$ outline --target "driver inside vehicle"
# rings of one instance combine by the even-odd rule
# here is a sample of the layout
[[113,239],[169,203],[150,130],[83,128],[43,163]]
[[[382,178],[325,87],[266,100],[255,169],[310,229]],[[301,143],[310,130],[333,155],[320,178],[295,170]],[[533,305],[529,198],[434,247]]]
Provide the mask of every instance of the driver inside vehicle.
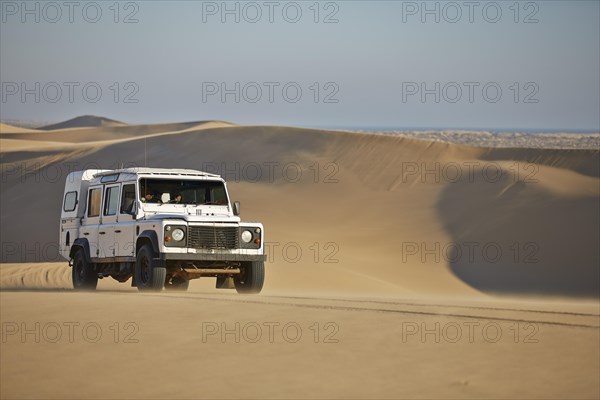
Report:
[[150,203],[162,203],[161,199],[152,192],[153,191],[147,190],[145,195],[142,199],[143,202]]

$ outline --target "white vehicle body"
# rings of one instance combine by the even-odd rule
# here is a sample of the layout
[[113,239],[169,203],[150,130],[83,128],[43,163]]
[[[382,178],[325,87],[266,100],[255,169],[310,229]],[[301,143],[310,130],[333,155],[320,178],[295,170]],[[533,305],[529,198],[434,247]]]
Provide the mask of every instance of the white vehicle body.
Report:
[[239,203],[231,203],[225,182],[220,176],[199,171],[180,169],[130,168],[118,170],[87,170],[70,173],[66,180],[61,214],[59,247],[61,256],[73,262],[74,288],[95,288],[95,279],[110,276],[123,283],[133,276],[132,284],[141,289],[180,288],[185,289],[190,279],[206,276],[217,277],[217,288],[236,288],[239,292],[260,292],[264,278],[264,231],[261,223],[241,222],[239,215]]

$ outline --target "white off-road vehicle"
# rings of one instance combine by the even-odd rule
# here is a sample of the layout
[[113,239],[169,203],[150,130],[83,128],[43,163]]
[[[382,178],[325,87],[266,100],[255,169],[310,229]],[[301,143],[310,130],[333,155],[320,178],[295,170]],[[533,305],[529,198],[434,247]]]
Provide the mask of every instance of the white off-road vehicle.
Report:
[[132,277],[132,285],[140,290],[187,289],[191,279],[203,277],[216,277],[216,288],[234,288],[240,293],[257,293],[261,291],[265,274],[264,231],[261,223],[241,222],[239,215],[240,207],[239,202],[230,202],[225,181],[220,176],[199,171],[179,169],[131,168],[118,170],[89,170],[73,172],[67,176],[62,205],[59,245],[61,255],[68,260],[72,268],[73,288],[78,289],[96,289],[98,279],[110,276],[120,282],[125,282]]

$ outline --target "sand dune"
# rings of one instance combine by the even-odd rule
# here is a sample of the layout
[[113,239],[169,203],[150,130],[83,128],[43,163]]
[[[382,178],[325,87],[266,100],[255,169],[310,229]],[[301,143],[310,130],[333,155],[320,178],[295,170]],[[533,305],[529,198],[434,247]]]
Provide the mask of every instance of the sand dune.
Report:
[[11,125],[3,123],[0,123],[0,135],[8,134],[12,134],[33,133],[40,132],[34,129],[33,129],[18,127]]
[[43,131],[27,134],[27,132],[16,134],[4,134],[0,140],[26,140],[31,142],[29,148],[35,152],[36,142],[49,141],[54,141],[58,143],[67,143],[75,145],[88,145],[91,143],[96,146],[102,141],[101,145],[106,145],[114,142],[136,138],[140,139],[146,137],[185,132],[191,130],[195,130],[215,128],[233,126],[233,124],[219,121],[200,121],[196,122],[144,125],[132,125],[109,127],[67,129],[48,131]]
[[[554,149],[471,146],[406,136],[262,126],[246,127],[215,121],[174,124],[84,127],[48,131],[3,133],[1,140],[0,234],[2,238],[0,273],[0,318],[3,326],[0,363],[0,398],[382,398],[598,398],[600,394],[600,311],[599,296],[600,149]],[[56,242],[65,176],[72,170],[144,165],[201,169],[224,175],[233,199],[242,201],[242,218],[264,222],[269,257],[264,291],[258,296],[244,296],[214,289],[214,279],[193,280],[187,293],[140,294],[128,284],[102,278],[95,293],[74,293],[71,289],[71,271],[66,260],[58,260]],[[295,343],[282,331],[289,323],[301,330]],[[220,331],[207,336],[206,324]],[[248,329],[261,329],[256,341]]]
[[59,263],[31,264],[2,264],[0,271],[1,280],[3,289],[70,289],[72,285],[71,282],[71,270],[67,263]]
[[3,137],[4,138],[0,138],[0,148],[2,153],[21,152],[32,152],[63,151],[68,151],[69,149],[81,147],[90,147],[86,144],[67,143],[56,141],[51,141],[19,139],[11,139]]
[[[395,300],[344,298],[329,299],[306,295],[292,298],[264,295],[253,297],[194,291],[186,294],[142,294],[111,290],[86,293],[59,290],[25,291],[3,291],[0,295],[3,323],[7,328],[0,361],[2,381],[0,395],[5,398],[292,398],[598,398],[598,317],[582,306],[487,303],[470,302]],[[436,325],[461,329],[461,338],[453,343],[455,333],[436,334]],[[301,328],[301,334],[283,330],[285,325]],[[424,341],[421,336],[421,328],[431,331]],[[517,326],[521,329],[515,342],[513,334]],[[23,341],[21,328],[30,330]],[[407,334],[407,327],[420,330],[415,333]],[[473,328],[470,342],[467,325]],[[483,330],[490,325],[489,335]],[[273,326],[272,335],[266,326]],[[499,329],[499,338],[493,329]]]
[[83,115],[61,122],[40,127],[39,130],[54,130],[75,128],[94,127],[113,127],[126,125],[125,123],[104,117],[97,116],[91,115]]
[[[237,127],[219,123],[178,125],[179,131],[144,131],[144,127],[117,127],[119,139],[92,142],[108,128],[87,134],[88,145],[60,161],[60,152],[51,154],[37,141],[39,153],[19,152],[3,154],[2,229],[21,249],[31,242],[49,246],[54,242],[63,187],[61,179],[43,179],[77,167],[94,166],[114,168],[124,165],[145,165],[204,169],[223,174],[229,182],[232,195],[244,203],[244,218],[262,220],[268,228],[268,238],[276,248],[267,286],[288,289],[355,292],[476,294],[482,292],[593,296],[599,295],[597,229],[599,221],[598,150],[491,149],[392,136],[278,127]],[[488,260],[481,251],[471,259],[451,257],[442,251],[465,251],[464,242],[499,247],[505,256],[498,261]],[[295,264],[285,260],[279,247],[289,243],[303,250],[303,258]],[[32,213],[41,228],[34,233],[17,222],[21,211]],[[18,250],[3,253],[4,261],[54,261],[52,257],[24,260]],[[32,164],[23,177],[19,170],[19,162]],[[437,248],[437,253],[427,256],[427,248]],[[313,255],[316,242],[321,254]],[[8,203],[15,212],[5,212]],[[297,180],[293,172],[303,174]]]
[[[70,270],[63,264],[1,265],[0,274],[3,284],[13,284],[0,293],[1,320],[6,328],[0,362],[3,383],[0,392],[3,398],[33,397],[42,392],[48,397],[73,398],[306,398],[308,391],[320,398],[514,398],[523,397],[564,398],[596,398],[600,393],[596,382],[600,368],[598,348],[598,302],[478,299],[442,296],[419,299],[398,295],[372,298],[353,295],[320,296],[312,292],[264,293],[260,296],[243,296],[219,292],[195,280],[186,294],[143,294],[110,280],[101,280],[97,293],[76,293],[68,290]],[[194,379],[171,379],[173,364],[179,371],[194,372]],[[242,365],[249,365],[241,380],[231,378]],[[300,328],[301,334],[283,332],[285,324]],[[65,379],[78,380],[77,388],[64,384]],[[32,387],[30,374],[40,376]],[[119,368],[102,368],[108,361]],[[96,371],[91,380],[89,370]]]

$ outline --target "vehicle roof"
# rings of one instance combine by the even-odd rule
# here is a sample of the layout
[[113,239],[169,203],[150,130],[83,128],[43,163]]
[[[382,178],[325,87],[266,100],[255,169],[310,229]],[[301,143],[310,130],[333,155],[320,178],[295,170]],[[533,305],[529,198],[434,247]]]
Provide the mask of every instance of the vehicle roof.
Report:
[[94,175],[95,178],[119,173],[120,174],[127,174],[151,176],[162,177],[176,176],[199,177],[222,178],[218,175],[201,171],[189,169],[173,169],[163,168],[141,167],[136,167],[134,168],[128,168],[113,170],[105,170]]

